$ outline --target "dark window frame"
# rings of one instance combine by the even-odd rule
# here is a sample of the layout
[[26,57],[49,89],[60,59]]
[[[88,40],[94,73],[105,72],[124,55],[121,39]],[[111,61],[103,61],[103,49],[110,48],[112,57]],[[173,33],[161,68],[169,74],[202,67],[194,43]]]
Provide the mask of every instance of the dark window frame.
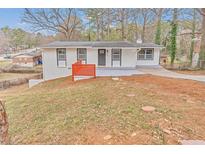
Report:
[[[85,60],[85,64],[87,64],[87,48],[77,48],[77,61],[80,60]],[[85,49],[85,58],[82,59],[78,57],[80,56],[78,55],[82,55],[84,54],[79,54],[80,50],[83,50],[81,49]]]
[[122,49],[120,48],[115,48],[111,49],[111,64],[113,67],[114,56],[113,52],[115,52],[113,51],[117,49],[119,52],[120,57],[119,58],[120,62],[120,66],[121,66],[122,60]]
[[[63,67],[63,68],[67,66],[67,62],[66,53],[66,48],[58,48],[56,49],[57,59],[57,67]],[[65,57],[64,58],[60,58],[59,56],[59,52],[62,52],[63,51],[65,55],[64,54]],[[65,66],[59,66],[59,61],[64,61],[65,62]]]

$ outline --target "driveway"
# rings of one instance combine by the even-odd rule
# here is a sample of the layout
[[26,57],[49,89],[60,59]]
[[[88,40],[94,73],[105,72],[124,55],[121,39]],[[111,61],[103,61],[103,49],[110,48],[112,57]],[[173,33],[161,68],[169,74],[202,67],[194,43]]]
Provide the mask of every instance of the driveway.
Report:
[[137,66],[137,70],[146,74],[150,74],[159,76],[168,77],[174,78],[187,79],[199,81],[205,82],[205,76],[203,75],[192,75],[182,74],[170,71],[165,69],[161,66]]

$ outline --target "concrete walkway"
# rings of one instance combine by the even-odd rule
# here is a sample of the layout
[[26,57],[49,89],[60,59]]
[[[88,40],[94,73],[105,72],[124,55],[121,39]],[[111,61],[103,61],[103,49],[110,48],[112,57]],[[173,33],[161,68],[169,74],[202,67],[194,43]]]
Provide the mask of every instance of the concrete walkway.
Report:
[[192,80],[205,82],[205,75],[192,75],[182,74],[167,70],[160,66],[138,66],[136,69],[141,72],[148,74],[156,75],[166,77],[178,78],[183,79],[188,79]]

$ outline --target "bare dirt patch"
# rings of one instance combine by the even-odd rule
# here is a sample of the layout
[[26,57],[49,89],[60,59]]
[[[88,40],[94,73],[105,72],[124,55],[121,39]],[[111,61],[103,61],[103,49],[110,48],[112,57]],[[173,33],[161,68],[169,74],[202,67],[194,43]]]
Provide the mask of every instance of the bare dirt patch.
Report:
[[[204,96],[205,90],[205,83],[196,81],[179,79],[169,78],[162,77],[149,75],[140,75],[142,76],[132,77],[124,77],[123,79],[127,81],[130,81],[142,84],[146,85],[145,86],[146,89],[148,85],[149,87],[150,85],[150,89],[153,89],[157,92],[163,92],[161,93],[167,92],[171,94],[175,94],[188,95],[187,97],[193,97],[199,99],[205,100],[205,94]],[[152,85],[152,88],[151,87]]]

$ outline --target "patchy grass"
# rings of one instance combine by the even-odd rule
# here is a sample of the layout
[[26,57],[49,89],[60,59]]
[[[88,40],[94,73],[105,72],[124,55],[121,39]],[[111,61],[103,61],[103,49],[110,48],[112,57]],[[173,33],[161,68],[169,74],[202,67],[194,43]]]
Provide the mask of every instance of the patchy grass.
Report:
[[43,72],[43,70],[42,65],[36,65],[34,68],[35,72]]
[[0,73],[0,81],[7,80],[15,79],[27,77],[35,75],[36,74],[33,74],[29,73],[31,74],[21,73]]
[[[11,140],[11,144],[177,144],[179,139],[205,139],[205,118],[204,120],[205,112],[205,84],[189,80],[181,80],[165,78],[147,75],[141,75],[143,76],[121,77],[119,81],[113,81],[110,77],[85,80],[72,83],[71,78],[63,78],[43,83],[28,90],[23,84],[20,88],[16,87],[10,89],[0,94],[0,98],[5,100],[10,125],[9,130]],[[141,110],[141,106],[150,105],[155,107],[156,111],[152,113],[146,113]],[[107,140],[102,139],[107,135],[111,135],[112,139]],[[167,134],[162,129],[167,129],[171,131],[171,134]],[[132,97],[128,97],[127,94],[136,94]],[[135,132],[137,136],[130,136]]]
[[12,65],[12,61],[8,60],[3,60],[5,61],[0,61],[0,68],[4,68],[8,66]]

